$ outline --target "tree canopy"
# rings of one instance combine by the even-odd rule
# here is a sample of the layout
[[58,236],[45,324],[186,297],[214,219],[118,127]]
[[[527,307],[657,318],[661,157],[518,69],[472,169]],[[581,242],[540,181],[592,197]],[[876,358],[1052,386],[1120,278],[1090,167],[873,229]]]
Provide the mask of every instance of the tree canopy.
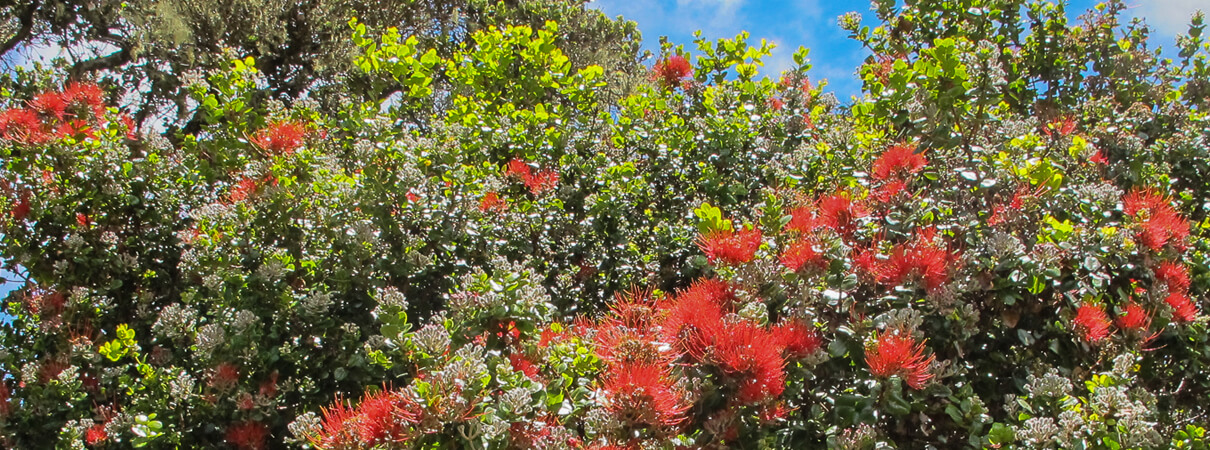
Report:
[[[795,66],[781,75],[759,72],[772,44],[748,37],[669,44],[644,62],[633,23],[605,18],[582,2],[394,2],[369,15],[370,3],[37,2],[9,7],[6,51],[33,41],[112,40],[121,61],[88,59],[0,76],[0,257],[25,278],[2,304],[11,321],[0,324],[0,443],[11,448],[229,447],[234,448],[851,448],[920,447],[1205,448],[1210,355],[1206,295],[1210,282],[1206,87],[1210,79],[1203,15],[1194,16],[1173,60],[1150,48],[1145,23],[1121,23],[1122,2],[1108,2],[1070,21],[1063,3],[1015,0],[874,2],[871,21],[850,13],[838,23],[873,54],[859,69],[862,97],[841,105],[811,73],[805,48],[794,53]],[[151,118],[168,109],[172,118],[158,128]]]

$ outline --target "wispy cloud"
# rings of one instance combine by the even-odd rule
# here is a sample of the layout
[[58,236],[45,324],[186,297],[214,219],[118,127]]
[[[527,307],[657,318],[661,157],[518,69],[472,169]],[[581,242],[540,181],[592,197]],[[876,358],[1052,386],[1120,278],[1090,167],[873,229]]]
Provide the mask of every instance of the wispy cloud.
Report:
[[1187,34],[1190,20],[1194,13],[1199,10],[1210,14],[1210,0],[1138,0],[1129,4],[1133,5],[1128,9],[1128,14],[1133,17],[1142,17],[1154,29],[1156,37],[1166,40],[1171,40],[1178,34]]

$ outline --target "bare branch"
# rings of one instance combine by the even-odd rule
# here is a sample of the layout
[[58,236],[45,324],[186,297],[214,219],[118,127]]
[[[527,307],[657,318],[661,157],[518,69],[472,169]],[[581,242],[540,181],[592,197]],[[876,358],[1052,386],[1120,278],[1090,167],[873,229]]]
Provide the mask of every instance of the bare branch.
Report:
[[21,24],[20,28],[15,35],[2,45],[0,45],[0,56],[6,55],[10,51],[17,47],[17,45],[29,38],[32,32],[34,21],[34,14],[41,5],[40,0],[33,0],[25,11],[21,15],[19,19]]

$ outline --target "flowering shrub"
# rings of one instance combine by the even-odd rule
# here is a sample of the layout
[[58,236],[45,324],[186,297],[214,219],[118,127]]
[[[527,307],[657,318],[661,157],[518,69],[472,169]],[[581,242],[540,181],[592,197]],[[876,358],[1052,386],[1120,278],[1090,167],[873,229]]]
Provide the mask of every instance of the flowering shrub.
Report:
[[[350,105],[338,115],[321,115],[306,101],[287,106],[261,101],[262,76],[247,59],[193,82],[191,100],[210,121],[196,134],[166,137],[138,129],[107,101],[105,84],[60,83],[54,73],[20,72],[6,78],[0,128],[0,252],[24,283],[6,299],[0,344],[0,437],[5,447],[93,447],[533,448],[1094,447],[1204,447],[1210,376],[1205,294],[1210,284],[1204,178],[1207,120],[1201,87],[1210,82],[1200,15],[1182,42],[1182,64],[1155,61],[1141,24],[1118,25],[1119,2],[1088,13],[1083,24],[1069,24],[1059,4],[1030,2],[1025,22],[1010,1],[965,10],[927,2],[901,8],[877,1],[875,29],[848,14],[840,24],[876,54],[860,70],[864,96],[843,107],[818,83],[808,83],[804,49],[779,81],[756,76],[770,45],[748,45],[747,36],[664,49],[645,84],[621,99],[605,96],[618,76],[562,54],[554,25],[479,29],[446,59],[389,29],[377,36],[353,21],[359,64],[374,83],[401,87],[391,99]],[[437,106],[431,116],[416,118],[420,103]],[[434,95],[435,78],[451,87]]]

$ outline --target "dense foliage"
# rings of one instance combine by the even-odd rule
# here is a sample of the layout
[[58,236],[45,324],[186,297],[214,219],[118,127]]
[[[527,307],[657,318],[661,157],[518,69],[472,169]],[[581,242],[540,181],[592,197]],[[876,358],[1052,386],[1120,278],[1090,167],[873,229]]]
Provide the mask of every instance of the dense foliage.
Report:
[[571,61],[561,24],[485,26],[445,51],[406,33],[350,21],[355,66],[370,86],[396,86],[395,94],[348,104],[334,111],[306,98],[286,106],[264,95],[273,84],[254,57],[183,84],[204,126],[166,138],[105,103],[114,90],[47,71],[19,71],[4,79],[0,117],[0,255],[26,282],[7,298],[0,347],[0,438],[6,448],[59,447],[406,448],[788,448],[963,447],[1206,448],[1210,352],[1204,296],[1210,286],[1206,88],[1210,85],[1210,48],[1200,14],[1179,42],[1179,60],[1159,59],[1141,23],[1119,24],[1122,3],[1108,2],[1070,24],[1061,2],[969,1],[876,2],[873,28],[851,13],[838,22],[874,54],[860,69],[864,96],[845,106],[808,78],[805,48],[794,54],[797,67],[775,79],[757,75],[770,46],[740,37],[663,48],[643,85],[619,90],[617,72]]

